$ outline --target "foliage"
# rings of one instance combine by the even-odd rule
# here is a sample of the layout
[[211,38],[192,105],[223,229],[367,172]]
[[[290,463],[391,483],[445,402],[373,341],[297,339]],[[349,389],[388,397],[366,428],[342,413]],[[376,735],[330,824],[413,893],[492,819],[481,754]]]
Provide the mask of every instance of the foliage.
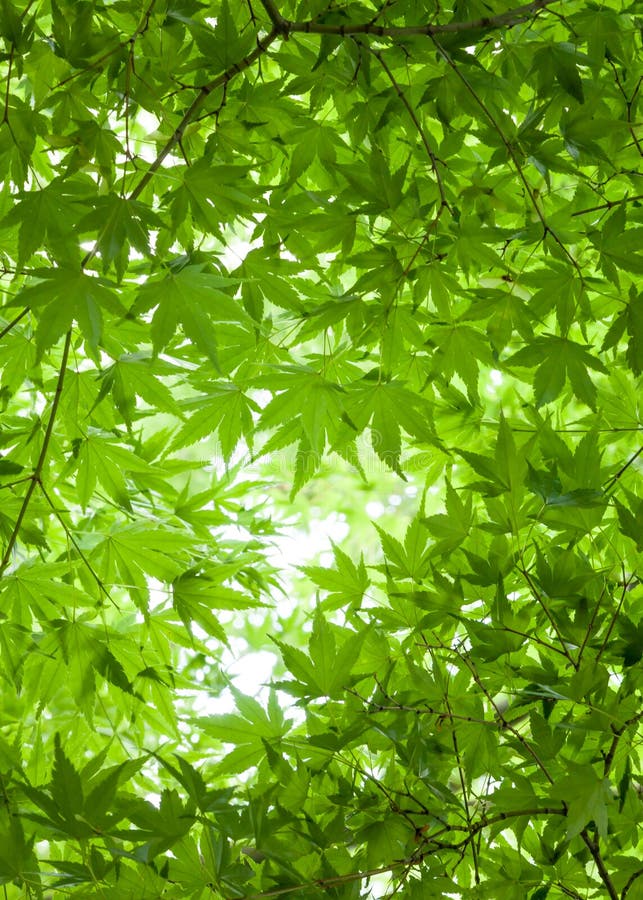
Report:
[[[1,592],[0,875],[5,897],[177,898],[475,898],[642,897],[640,691],[643,630],[640,376],[643,370],[641,24],[636,2],[465,0],[236,0],[2,0],[0,151],[1,381]],[[280,571],[273,547],[327,520],[336,529],[331,558],[302,558],[297,577]],[[248,697],[233,681],[229,661],[245,649],[276,654],[273,684]],[[375,527],[366,520],[375,500],[384,512]]]

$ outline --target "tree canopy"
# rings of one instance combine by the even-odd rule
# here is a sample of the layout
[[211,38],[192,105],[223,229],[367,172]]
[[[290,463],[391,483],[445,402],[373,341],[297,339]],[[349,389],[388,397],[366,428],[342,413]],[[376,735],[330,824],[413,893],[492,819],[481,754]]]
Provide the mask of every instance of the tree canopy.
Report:
[[[0,368],[0,677],[0,879],[4,898],[102,898],[106,900],[277,898],[642,898],[641,713],[643,494],[641,487],[643,331],[643,158],[641,5],[627,0],[537,0],[514,7],[507,0],[1,0],[0,5]],[[260,658],[272,661],[243,692],[234,675]],[[296,543],[325,529],[333,541],[321,555]],[[282,564],[288,539],[300,554],[292,571]]]

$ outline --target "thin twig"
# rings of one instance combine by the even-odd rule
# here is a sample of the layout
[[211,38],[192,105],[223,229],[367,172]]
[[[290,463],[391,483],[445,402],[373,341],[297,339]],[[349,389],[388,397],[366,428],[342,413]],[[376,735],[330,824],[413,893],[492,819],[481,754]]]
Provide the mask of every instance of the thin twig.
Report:
[[577,663],[573,658],[567,648],[566,643],[553,617],[531,577],[523,562],[523,565],[517,567],[525,580],[529,588],[532,595],[539,605],[545,614],[559,641],[564,654],[573,667],[577,670]]
[[6,86],[3,116],[0,125],[9,122],[9,102],[11,94],[10,89],[15,48],[13,42],[11,45],[8,62],[8,70],[6,78]]
[[623,203],[629,203],[643,200],[643,194],[639,194],[633,196],[620,198],[615,200],[611,200],[595,206],[582,209],[572,213],[572,217],[577,217],[589,213],[602,210],[609,210]]
[[505,718],[504,714],[487,689],[483,684],[475,667],[471,661],[464,655],[459,653],[460,658],[465,662],[475,682],[483,693],[493,708],[504,729],[510,732],[518,741],[527,753],[531,756],[550,784],[554,784],[554,780],[546,767],[532,746],[510,721]]
[[52,511],[61,525],[67,538],[73,546],[84,564],[97,584],[99,591],[103,593],[116,609],[120,611],[118,604],[114,600],[82,549],[76,540],[71,530],[66,523],[60,511],[51,498],[42,481],[39,481],[40,490]]
[[[457,738],[456,730],[454,728],[451,734],[454,751],[462,795],[466,821],[469,828],[469,832],[471,835],[472,819],[468,791]],[[470,843],[474,873],[474,877],[476,885],[480,884],[480,877],[477,847],[473,838]],[[445,695],[445,704],[449,712],[451,712],[448,696]]]
[[619,617],[621,609],[625,599],[630,583],[634,577],[632,575],[630,579],[624,580],[621,591],[621,595],[616,609],[613,615],[602,642],[594,661],[594,665],[597,666],[609,642],[613,630]]
[[19,314],[0,331],[0,340],[13,329],[15,325],[19,323],[29,311],[30,307],[25,307]]
[[592,614],[577,655],[577,667],[580,668],[583,654],[593,631],[595,622],[604,596],[607,589],[607,585],[604,585],[599,597],[594,606]]
[[142,15],[140,22],[136,29],[130,37],[121,41],[116,45],[86,66],[74,72],[56,84],[55,88],[59,88],[85,73],[93,69],[98,67],[112,56],[134,41],[149,28],[149,22],[156,0],[151,0],[147,8]]
[[584,279],[578,263],[555,232],[550,226],[538,201],[535,192],[525,174],[522,165],[512,144],[503,131],[487,104],[474,88],[466,76],[461,71],[445,48],[431,35],[432,40],[436,48],[445,61],[476,102],[500,138],[521,182],[537,216],[543,228],[545,238],[549,234],[572,264],[582,283]]
[[612,726],[613,738],[604,760],[604,777],[608,776],[615,756],[618,745],[622,736],[629,726],[636,724],[643,719],[643,711],[637,714],[626,721],[618,729]]
[[625,885],[621,894],[621,900],[625,899],[631,887],[636,880],[643,875],[643,867],[632,874]]
[[439,213],[443,207],[449,208],[441,175],[438,168],[438,160],[431,147],[425,131],[412,105],[408,99],[397,81],[390,68],[379,51],[369,48],[371,53],[376,57],[387,75],[396,92],[406,109],[419,134],[426,152],[431,162],[431,167],[436,179],[441,201]]
[[627,470],[636,460],[643,451],[643,444],[621,467],[606,483],[603,489],[605,493],[612,488]]
[[608,61],[614,73],[615,79],[618,89],[622,96],[626,106],[627,114],[627,120],[631,136],[640,156],[643,156],[643,148],[635,130],[632,120],[632,110],[643,79],[643,75],[639,78],[636,86],[632,94],[631,98],[628,98],[613,60],[608,58]]
[[8,565],[20,532],[22,524],[37,484],[41,482],[41,477],[53,431],[62,392],[71,344],[72,333],[70,329],[65,336],[63,352],[54,395],[41,449],[11,534],[0,564],[0,575],[4,572]]

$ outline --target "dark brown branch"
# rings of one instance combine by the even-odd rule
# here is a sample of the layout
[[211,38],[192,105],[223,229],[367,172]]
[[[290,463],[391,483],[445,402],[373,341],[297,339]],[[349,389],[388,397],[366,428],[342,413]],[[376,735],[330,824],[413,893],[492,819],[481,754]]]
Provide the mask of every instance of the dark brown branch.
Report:
[[[424,836],[424,847],[409,858],[397,860],[376,868],[318,879],[313,881],[246,895],[243,900],[264,900],[314,888],[320,889],[336,887],[401,869],[408,869],[420,865],[428,856],[443,850],[457,851],[468,844],[476,834],[487,827],[502,821],[518,817],[544,815],[558,815],[565,816],[567,812],[566,808],[548,807],[537,807],[530,809],[509,811],[486,817],[475,823],[470,828],[463,826],[447,826],[432,836]],[[437,836],[452,831],[466,831],[467,836],[456,844],[448,844],[437,840]]]
[[593,858],[604,885],[611,900],[618,900],[618,894],[603,860],[599,849],[598,839],[593,839],[589,834],[585,828],[581,833],[581,837],[588,848]]
[[0,564],[0,575],[4,572],[10,561],[13,550],[18,539],[22,524],[37,484],[41,482],[41,477],[53,431],[62,392],[71,344],[71,330],[66,333],[63,349],[63,353],[54,395],[41,449],[34,469],[6,548]]
[[621,894],[621,900],[624,900],[629,892],[630,888],[637,879],[643,875],[643,867],[642,867],[631,875],[626,884]]
[[286,18],[282,16],[273,0],[260,0],[261,4],[264,8],[276,32],[287,37],[290,27],[293,23],[289,22]]
[[[382,26],[373,21],[356,24],[333,24],[319,23],[312,20],[304,22],[293,22],[282,19],[282,31],[286,36],[295,33],[347,36],[362,34],[367,36],[400,38],[417,35],[433,36],[443,34],[492,30],[502,28],[508,28],[534,17],[540,11],[557,0],[533,0],[533,2],[516,8],[505,13],[464,22],[452,22],[444,24],[432,24],[412,26]],[[275,5],[270,0],[262,0],[264,7]]]
[[8,123],[9,117],[9,103],[11,94],[10,92],[12,72],[15,49],[14,45],[12,42],[8,62],[8,70],[6,78],[6,84],[3,116],[0,124]]

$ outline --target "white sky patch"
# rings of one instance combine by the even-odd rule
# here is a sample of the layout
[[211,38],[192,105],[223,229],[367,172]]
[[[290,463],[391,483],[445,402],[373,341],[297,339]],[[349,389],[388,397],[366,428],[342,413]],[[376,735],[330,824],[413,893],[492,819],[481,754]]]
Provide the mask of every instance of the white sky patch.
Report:
[[367,502],[365,509],[367,514],[371,519],[375,519],[381,517],[385,513],[386,509],[384,505],[380,501],[376,500],[372,500]]

